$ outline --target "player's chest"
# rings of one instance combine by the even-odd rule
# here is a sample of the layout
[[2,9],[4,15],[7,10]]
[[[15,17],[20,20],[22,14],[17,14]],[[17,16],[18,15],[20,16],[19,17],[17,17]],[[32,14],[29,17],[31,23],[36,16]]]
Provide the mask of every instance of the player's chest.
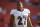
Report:
[[21,12],[18,11],[13,15],[18,16],[28,16],[28,13],[24,12],[25,11]]

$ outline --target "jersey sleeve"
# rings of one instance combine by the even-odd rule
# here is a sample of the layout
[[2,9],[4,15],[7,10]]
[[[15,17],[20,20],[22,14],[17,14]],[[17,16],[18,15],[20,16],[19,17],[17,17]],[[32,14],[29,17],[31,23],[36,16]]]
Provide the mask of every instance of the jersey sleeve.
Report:
[[30,13],[30,10],[28,9],[26,9],[27,18]]
[[14,14],[15,12],[14,11],[16,10],[11,10],[10,14]]
[[28,8],[28,14],[30,14],[30,10]]
[[11,11],[10,14],[13,14],[13,11]]
[[31,14],[30,13],[30,10],[29,9],[25,9],[27,15]]

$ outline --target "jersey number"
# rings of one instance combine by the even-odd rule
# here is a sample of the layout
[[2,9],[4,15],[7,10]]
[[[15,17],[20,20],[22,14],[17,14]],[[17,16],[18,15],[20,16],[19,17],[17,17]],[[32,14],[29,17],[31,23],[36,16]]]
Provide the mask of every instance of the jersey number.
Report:
[[22,17],[19,16],[18,18],[19,20],[18,25],[22,25],[24,24],[20,21],[22,21]]
[[[23,25],[22,21],[22,17],[21,16],[18,17],[19,20],[18,25]],[[26,17],[24,15],[23,18],[25,18],[26,21]],[[25,25],[25,22],[24,23]]]

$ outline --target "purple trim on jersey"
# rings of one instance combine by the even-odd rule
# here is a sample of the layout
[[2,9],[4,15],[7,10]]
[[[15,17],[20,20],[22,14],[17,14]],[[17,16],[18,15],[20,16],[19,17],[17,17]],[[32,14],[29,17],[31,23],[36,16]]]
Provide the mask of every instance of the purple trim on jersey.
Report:
[[23,16],[23,18],[26,18],[26,16]]

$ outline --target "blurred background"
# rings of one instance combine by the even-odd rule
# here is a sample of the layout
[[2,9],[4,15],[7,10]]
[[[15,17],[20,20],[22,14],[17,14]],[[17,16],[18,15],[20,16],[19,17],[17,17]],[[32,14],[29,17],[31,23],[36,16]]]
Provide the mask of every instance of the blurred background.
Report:
[[17,1],[21,1],[23,4],[25,9],[26,8],[27,8],[31,11],[30,16],[32,23],[33,26],[35,27],[39,27],[40,25],[40,0],[0,0],[0,27],[9,27],[10,23],[9,25],[10,21],[9,23],[10,17],[10,12],[12,9],[16,9],[17,5]]

